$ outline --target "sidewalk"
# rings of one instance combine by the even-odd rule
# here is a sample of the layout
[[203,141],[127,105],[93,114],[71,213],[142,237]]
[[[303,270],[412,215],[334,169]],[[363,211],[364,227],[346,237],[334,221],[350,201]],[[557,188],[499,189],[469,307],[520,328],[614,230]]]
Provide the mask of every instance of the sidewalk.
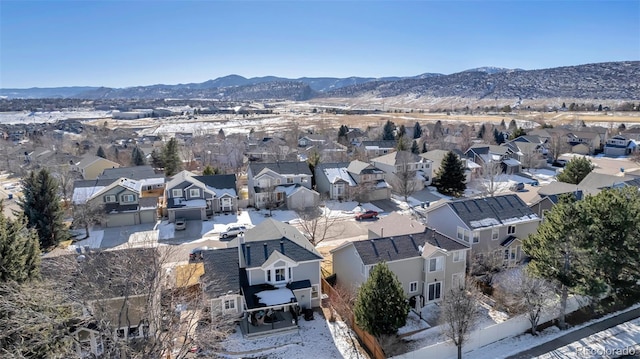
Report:
[[580,340],[594,334],[634,319],[640,317],[640,308],[637,308],[615,316],[574,331],[565,335],[515,355],[507,357],[506,359],[525,359],[534,358]]

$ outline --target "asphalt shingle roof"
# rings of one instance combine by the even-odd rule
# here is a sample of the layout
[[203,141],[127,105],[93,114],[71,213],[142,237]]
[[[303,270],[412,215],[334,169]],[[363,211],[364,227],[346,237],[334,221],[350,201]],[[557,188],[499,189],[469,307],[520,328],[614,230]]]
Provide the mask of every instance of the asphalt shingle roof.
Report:
[[197,176],[193,176],[193,178],[201,182],[210,187],[218,189],[236,189],[236,174],[230,174],[228,175],[217,175]]
[[115,168],[111,168],[105,169],[99,177],[101,179],[118,179],[122,177],[125,177],[130,179],[139,180],[151,178],[162,178],[165,176],[162,174],[156,174],[153,168],[147,164],[143,166],[125,167]]
[[278,251],[287,257],[297,262],[316,260],[321,260],[322,257],[300,246],[294,242],[284,237],[281,239],[260,241],[248,242],[242,245],[242,253],[245,259],[246,267],[249,268],[260,267],[269,257],[274,251]]
[[311,173],[308,164],[305,162],[277,162],[275,163],[251,163],[249,166],[253,175],[260,173],[263,169],[267,168],[279,174],[300,174],[311,175]]
[[200,282],[205,293],[211,298],[215,298],[230,292],[239,293],[240,289],[239,270],[239,260],[237,248],[227,248],[225,249],[220,249],[203,251],[204,275],[201,275]]
[[382,261],[393,261],[417,257],[421,256],[420,248],[425,246],[427,243],[436,247],[449,251],[468,249],[468,247],[438,232],[431,229],[426,229],[425,232],[416,234],[357,241],[352,242],[355,248],[365,265],[369,265],[378,263]]
[[498,225],[504,225],[526,220],[538,219],[538,217],[516,194],[510,194],[499,196],[455,201],[447,203],[465,224],[470,228],[488,227]]

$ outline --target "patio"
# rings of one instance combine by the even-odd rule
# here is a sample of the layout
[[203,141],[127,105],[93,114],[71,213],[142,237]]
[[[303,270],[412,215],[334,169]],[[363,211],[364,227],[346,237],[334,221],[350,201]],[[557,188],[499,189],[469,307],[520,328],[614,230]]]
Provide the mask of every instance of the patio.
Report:
[[[248,312],[241,322],[240,325],[243,335],[248,338],[254,338],[262,336],[271,335],[276,333],[297,332],[298,330],[297,318],[289,310],[269,310],[269,309],[256,312]],[[261,319],[256,319],[255,313]]]

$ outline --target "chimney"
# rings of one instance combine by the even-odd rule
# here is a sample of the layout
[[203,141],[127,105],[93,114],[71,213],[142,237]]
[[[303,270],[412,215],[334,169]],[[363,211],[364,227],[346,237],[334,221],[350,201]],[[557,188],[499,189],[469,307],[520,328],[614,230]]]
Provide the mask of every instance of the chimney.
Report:
[[249,266],[251,265],[251,257],[250,248],[250,244],[247,244],[246,247],[246,265]]
[[267,243],[263,243],[264,253],[264,257],[266,261],[268,258],[268,252]]
[[285,254],[284,244],[283,240],[280,240],[280,249],[282,254]]
[[381,238],[384,238],[384,228],[381,228]]

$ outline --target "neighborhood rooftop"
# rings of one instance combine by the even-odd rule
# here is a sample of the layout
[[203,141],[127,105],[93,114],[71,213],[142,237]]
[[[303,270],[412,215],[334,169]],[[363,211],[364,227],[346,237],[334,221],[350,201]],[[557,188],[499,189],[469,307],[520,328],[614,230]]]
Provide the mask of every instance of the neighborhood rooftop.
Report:
[[294,242],[284,237],[280,239],[260,241],[246,243],[242,244],[242,252],[244,263],[248,268],[259,267],[266,262],[274,251],[276,251],[297,262],[316,260],[322,259],[322,257],[300,246]]
[[537,215],[515,194],[508,194],[499,196],[474,199],[468,199],[455,201],[447,203],[460,218],[464,222],[471,228],[488,227],[499,225],[506,225],[520,221],[535,220],[539,219]]

